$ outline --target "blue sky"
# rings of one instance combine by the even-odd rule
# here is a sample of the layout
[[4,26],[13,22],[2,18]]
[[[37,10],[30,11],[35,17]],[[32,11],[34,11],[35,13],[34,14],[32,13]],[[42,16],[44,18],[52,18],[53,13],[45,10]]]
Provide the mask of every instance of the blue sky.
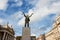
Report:
[[59,12],[60,8],[60,0],[0,0],[0,24],[7,24],[8,21],[10,26],[11,25],[12,25],[15,32],[15,36],[23,35],[22,34],[22,27],[24,27],[24,17],[22,13],[23,11],[25,14],[29,14],[29,16],[32,12],[33,13],[35,14],[29,19],[31,19],[30,24],[31,31],[31,35],[36,35],[37,37],[41,34],[42,34],[46,33],[52,29],[52,26],[56,18],[56,16],[60,15],[60,10]]

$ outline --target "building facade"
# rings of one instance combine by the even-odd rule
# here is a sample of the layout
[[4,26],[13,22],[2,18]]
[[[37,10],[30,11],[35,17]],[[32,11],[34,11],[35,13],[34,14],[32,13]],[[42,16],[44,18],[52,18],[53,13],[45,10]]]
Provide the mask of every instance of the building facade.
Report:
[[53,27],[51,31],[45,34],[46,40],[60,40],[60,16],[58,16],[54,24],[53,23]]
[[4,25],[0,25],[0,40],[14,40],[15,37],[14,36],[15,33],[14,32],[13,28],[12,28],[7,25],[2,26]]
[[49,32],[44,35],[46,36],[43,36],[43,34],[38,37],[37,40],[45,40],[43,39],[48,40],[60,40],[60,16],[58,16],[55,21],[55,22],[52,27],[52,28]]
[[45,38],[45,34],[41,34],[36,40],[47,40]]

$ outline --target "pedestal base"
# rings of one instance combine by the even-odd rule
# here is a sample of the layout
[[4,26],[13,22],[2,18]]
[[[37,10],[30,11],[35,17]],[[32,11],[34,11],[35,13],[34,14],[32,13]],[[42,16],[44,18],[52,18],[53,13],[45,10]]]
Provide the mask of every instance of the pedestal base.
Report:
[[30,28],[28,27],[23,27],[22,32],[22,40],[31,40],[30,33]]

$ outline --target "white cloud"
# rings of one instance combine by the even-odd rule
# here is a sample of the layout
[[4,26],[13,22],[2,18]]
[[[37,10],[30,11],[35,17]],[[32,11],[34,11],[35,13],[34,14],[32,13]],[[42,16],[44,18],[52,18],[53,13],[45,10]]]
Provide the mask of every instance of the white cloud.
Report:
[[59,9],[60,11],[60,2],[56,2],[52,4],[49,8],[50,12],[60,13]]
[[14,0],[16,2],[19,0]]
[[15,2],[15,4],[12,4],[12,8],[14,6],[22,6],[23,3],[22,0],[11,0]]
[[0,8],[1,10],[6,9],[8,0],[0,0]]
[[[30,11],[30,15],[32,13],[34,13],[32,17],[30,18],[31,20],[31,22],[37,22],[38,21],[43,17],[49,14],[50,11],[46,8],[43,8],[37,11],[33,11],[35,12]],[[24,23],[24,18],[22,18],[18,23],[19,25],[23,25]]]
[[24,22],[25,24],[24,19],[26,18],[22,18],[20,21],[19,20],[17,25],[25,27],[24,26]]
[[17,19],[22,17],[23,16],[21,11],[17,12],[15,14],[11,15],[12,18]]
[[24,3],[20,0],[18,0],[16,4],[16,6],[20,6]]
[[9,20],[12,21],[10,20],[17,21],[19,18],[20,20],[23,16],[21,11],[20,11],[18,12],[17,12],[8,17]]
[[3,23],[3,19],[0,18],[0,24]]
[[[31,20],[31,22],[35,22],[40,20],[41,18],[46,16],[46,15],[54,13],[52,14],[58,14],[60,11],[59,12],[60,8],[60,2],[53,2],[48,8],[48,4],[47,6],[48,2],[50,2],[50,0],[44,0],[46,1],[42,0],[39,0],[35,7],[29,11],[29,13],[30,15],[33,11],[34,15],[30,18]],[[19,25],[23,25],[24,23],[24,18],[22,18],[18,23]]]
[[31,36],[35,36],[37,35],[32,33]]
[[20,33],[16,33],[18,34],[14,36],[21,36],[21,34]]
[[26,1],[30,4],[34,5],[40,0],[24,0]]

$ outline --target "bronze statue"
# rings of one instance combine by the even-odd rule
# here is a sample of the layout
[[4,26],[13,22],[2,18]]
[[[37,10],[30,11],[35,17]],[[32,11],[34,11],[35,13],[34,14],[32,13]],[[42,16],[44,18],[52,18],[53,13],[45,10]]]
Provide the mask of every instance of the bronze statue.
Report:
[[30,19],[29,19],[33,14],[33,13],[29,16],[30,15],[25,15],[23,12],[25,19],[25,28],[26,26],[29,27],[29,23]]

